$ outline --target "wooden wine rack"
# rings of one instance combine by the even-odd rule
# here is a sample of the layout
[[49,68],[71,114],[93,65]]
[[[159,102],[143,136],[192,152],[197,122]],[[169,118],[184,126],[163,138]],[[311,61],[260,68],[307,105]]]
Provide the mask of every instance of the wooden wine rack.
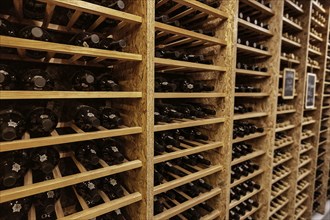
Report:
[[[173,21],[197,11],[201,12],[189,22],[209,14],[204,25],[211,25],[215,31],[214,37],[155,21],[155,11],[171,0],[147,1],[124,0],[127,6],[123,12],[79,0],[37,0],[46,3],[46,17],[42,20],[25,19],[23,13],[23,0],[14,0],[14,11],[3,12],[0,8],[0,17],[16,24],[34,25],[58,32],[74,34],[82,31],[74,26],[82,12],[92,14],[97,18],[86,31],[94,32],[101,23],[107,19],[119,20],[119,24],[108,32],[126,40],[128,45],[123,52],[81,47],[58,43],[37,41],[0,35],[0,47],[12,48],[16,52],[12,54],[0,53],[0,62],[31,62],[40,65],[55,65],[103,69],[110,68],[124,81],[122,85],[123,91],[114,92],[44,91],[0,91],[0,102],[20,102],[24,100],[54,100],[66,102],[73,100],[102,100],[116,103],[126,113],[125,126],[110,130],[100,126],[94,132],[84,132],[72,122],[62,121],[58,123],[57,129],[68,127],[76,133],[62,135],[56,130],[48,137],[34,138],[26,132],[21,140],[0,143],[0,154],[13,150],[26,149],[111,137],[124,137],[133,147],[122,149],[126,159],[122,164],[110,166],[100,160],[101,169],[87,170],[75,157],[73,153],[61,153],[61,158],[71,158],[80,172],[69,176],[62,176],[58,166],[53,171],[54,179],[39,183],[33,183],[31,169],[25,176],[23,186],[0,191],[0,203],[44,192],[111,175],[119,175],[125,196],[111,201],[103,191],[99,191],[103,203],[92,208],[74,191],[75,198],[82,209],[76,212],[67,212],[59,200],[56,205],[56,218],[61,219],[90,219],[123,207],[134,219],[168,219],[175,216],[185,219],[183,212],[205,201],[215,210],[202,216],[202,220],[229,219],[229,210],[251,198],[260,204],[247,212],[240,219],[251,217],[255,219],[310,219],[314,211],[324,213],[327,196],[330,165],[330,117],[323,115],[330,115],[330,95],[325,91],[330,91],[330,3],[326,0],[319,0],[323,7],[313,0],[301,0],[302,7],[290,0],[270,0],[265,2],[273,4],[270,8],[255,0],[221,1],[220,8],[213,8],[196,0],[172,0],[175,4],[166,12],[167,16],[184,5],[186,9],[168,19]],[[182,119],[167,123],[154,124],[154,108],[156,103],[163,100],[177,102],[188,100],[214,105],[217,109],[216,116],[200,119]],[[163,93],[154,91],[155,77],[159,75],[178,74],[194,79],[213,80],[216,91],[195,93],[173,92]],[[173,152],[154,155],[154,133],[190,127],[197,127],[210,137],[208,141],[183,141]],[[210,166],[194,166],[195,172],[178,167],[186,175],[182,177],[171,174],[173,179],[154,187],[154,167],[161,163],[199,153],[212,162]],[[198,53],[211,55],[213,64],[202,64],[155,57],[155,50],[160,46],[154,43],[156,39],[166,35],[170,36],[161,47],[171,49],[188,44],[192,47],[198,47]],[[165,203],[165,210],[156,215],[153,209],[154,197],[173,189],[187,200],[183,203],[173,199],[173,204]],[[284,68],[296,69],[294,98],[282,101],[282,72]],[[232,129],[234,121],[248,121],[264,128],[264,132],[233,139]],[[214,188],[195,197],[191,197],[176,188],[201,178],[205,179]],[[316,102],[314,108],[305,109],[306,77],[309,72],[317,73]],[[259,165],[259,169],[231,183],[231,167],[249,160]],[[252,180],[262,186],[237,200],[230,201],[230,189],[248,180]],[[72,18],[65,26],[52,23],[55,10],[58,6],[73,10]],[[232,144],[247,142],[253,146],[254,152],[232,160]],[[267,51],[236,43],[238,36],[251,35],[268,47]],[[264,72],[236,68],[236,62],[248,57],[268,69]],[[260,13],[259,18],[268,22],[269,30],[239,17],[239,11],[246,14]],[[245,83],[261,88],[262,92],[246,93],[233,92],[236,85]],[[253,106],[253,112],[242,114],[234,114],[234,103],[245,103]],[[47,51],[47,56],[42,59],[32,59],[25,55],[26,50]],[[322,25],[312,15],[312,10],[322,14],[328,19]],[[271,174],[275,167],[284,166],[286,170],[278,176]],[[272,192],[272,186],[280,182],[286,186],[277,192]],[[280,132],[287,136],[286,142],[275,140],[275,135]],[[278,103],[283,103],[294,106],[289,109],[277,110]],[[33,205],[27,219],[36,220],[36,211]],[[291,122],[283,126],[277,125],[277,119]],[[299,42],[285,36],[285,31],[298,38]],[[319,65],[307,63],[309,57],[318,61]],[[322,36],[312,33],[312,27],[321,32]],[[83,56],[93,57],[87,62],[80,60]],[[283,52],[296,54],[294,58],[283,55]],[[318,46],[320,51],[310,48],[309,43]],[[317,209],[312,209],[315,201],[320,204]],[[285,153],[285,157],[276,156],[279,151]],[[314,192],[320,192],[320,196],[314,199]],[[323,171],[323,175],[316,175],[317,170]],[[290,19],[291,16],[298,19],[300,23]],[[322,163],[317,164],[317,159],[323,159]],[[274,200],[281,200],[274,207]],[[328,139],[319,141],[321,136]]]

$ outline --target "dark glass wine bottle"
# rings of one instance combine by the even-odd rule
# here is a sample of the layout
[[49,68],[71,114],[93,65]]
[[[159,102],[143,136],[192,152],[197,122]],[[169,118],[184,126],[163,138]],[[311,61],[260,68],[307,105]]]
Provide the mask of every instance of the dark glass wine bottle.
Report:
[[16,37],[17,35],[16,31],[11,23],[6,20],[5,20],[1,18],[0,19],[0,35],[10,36],[12,37]]
[[59,152],[53,147],[42,147],[40,148],[35,148],[30,151],[31,167],[34,170],[40,170],[45,173],[48,174],[52,172],[55,167],[59,162]]
[[114,81],[112,75],[108,73],[105,73],[98,77],[96,82],[97,84],[97,89],[101,91],[119,91],[120,89],[120,87],[118,83]]
[[57,116],[51,109],[42,107],[37,107],[30,111],[27,117],[27,128],[30,133],[30,134],[38,136],[48,136],[56,127],[58,123],[58,118]]
[[115,199],[120,198],[124,196],[124,191],[122,187],[118,182],[116,178],[112,176],[107,176],[109,177],[106,177],[101,180],[101,184],[100,189],[106,193],[109,197],[111,199]]
[[[45,30],[39,27],[33,26],[29,26],[22,28],[19,32],[19,36],[23,38],[34,40],[44,41],[49,42],[53,41],[51,35]],[[36,59],[40,59],[46,57],[47,53],[48,52],[43,51],[27,50],[26,51],[26,55],[32,58]]]
[[13,140],[22,138],[23,135],[26,129],[25,127],[26,123],[24,118],[22,114],[12,108],[8,108],[0,111],[0,140],[3,141],[11,141]]
[[1,158],[0,163],[0,189],[9,188],[13,187],[17,183],[19,179],[23,178],[26,173],[28,169],[29,163],[29,156],[27,152],[22,150],[18,151],[12,151],[3,153],[0,158]]
[[48,72],[45,71],[40,69],[32,69],[25,71],[21,80],[22,88],[26,90],[38,90],[36,91],[45,90],[54,90],[55,83],[48,73]]
[[75,185],[75,188],[77,192],[80,196],[82,196],[85,201],[89,206],[93,206],[97,204],[101,199],[101,197],[98,192],[98,187],[100,183],[100,181],[98,180],[90,180],[92,181],[88,181],[80,183]]
[[72,79],[72,86],[74,90],[81,91],[91,91],[95,90],[95,78],[94,74],[90,71],[84,69],[74,73],[74,75]]
[[122,51],[127,46],[126,41],[122,39],[117,41],[116,41],[111,38],[106,38],[101,40],[98,46],[98,48],[102,49],[111,50]]
[[0,64],[0,90],[13,90],[17,88],[17,79],[16,72],[13,71],[8,65],[4,64]]
[[46,8],[46,4],[38,1],[36,0],[24,0],[23,3],[23,13],[26,18],[33,19],[43,19],[45,15]]
[[70,44],[78,46],[86,47],[95,48],[99,47],[99,44],[101,40],[99,35],[90,33],[88,32],[83,32],[76,34],[69,42]]
[[100,115],[101,125],[106,128],[108,129],[112,129],[117,128],[122,125],[123,125],[123,119],[122,119],[119,111],[115,109],[108,107],[101,107],[100,110]]
[[94,165],[97,165],[99,162],[98,152],[98,148],[95,142],[93,141],[85,141],[81,142],[78,142],[73,145],[75,156],[79,162],[80,161],[84,166]]
[[96,127],[100,126],[101,124],[99,117],[99,113],[95,108],[85,105],[80,105],[76,107],[76,113],[74,119],[76,125],[80,128],[85,131],[89,131]]
[[117,10],[124,10],[125,6],[125,5],[124,1],[120,0],[102,0],[102,1],[101,5],[103,6]]
[[3,220],[19,220],[28,219],[27,216],[32,204],[32,202],[31,198],[27,197],[26,198],[18,199],[3,203],[0,204],[0,219]]
[[57,190],[52,190],[42,193],[38,194],[33,196],[33,200],[34,204],[39,211],[40,212],[44,214],[48,214],[48,215],[55,212],[55,204],[58,199],[60,199],[61,193],[60,194],[60,189],[55,189]]
[[124,146],[122,144],[119,140],[112,138],[106,138],[98,140],[97,139],[97,143],[99,150],[99,157],[101,158],[110,165],[117,164],[119,164],[123,162],[125,158],[124,155],[118,150],[120,149]]

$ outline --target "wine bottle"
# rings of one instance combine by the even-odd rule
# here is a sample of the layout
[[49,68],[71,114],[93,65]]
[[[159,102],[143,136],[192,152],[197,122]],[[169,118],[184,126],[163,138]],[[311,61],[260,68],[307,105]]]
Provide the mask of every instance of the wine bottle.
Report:
[[171,122],[171,118],[169,118],[169,117],[165,115],[161,115],[158,108],[156,106],[154,109],[154,122],[155,124],[159,122]]
[[23,89],[30,90],[34,90],[38,91],[45,90],[54,90],[55,84],[54,80],[51,77],[48,72],[41,69],[32,69],[25,71],[21,80],[22,86]]
[[183,114],[174,109],[174,107],[172,105],[168,104],[161,103],[157,103],[156,106],[156,108],[160,111],[158,112],[162,115],[167,116],[171,118],[183,118]]
[[6,20],[1,18],[0,19],[0,35],[10,36],[12,37],[16,37],[17,35],[16,31],[12,24]]
[[101,40],[99,35],[87,32],[82,32],[77,34],[70,39],[69,44],[85,47],[98,48]]
[[126,41],[122,39],[117,41],[116,41],[111,38],[106,38],[101,40],[98,46],[98,48],[102,49],[111,50],[122,51],[127,46]]
[[95,78],[94,74],[90,71],[83,69],[84,70],[80,70],[74,73],[74,75],[72,79],[72,85],[75,90],[80,91],[91,91],[95,90]]
[[116,1],[110,0],[102,0],[102,1],[101,5],[103,6],[117,10],[122,10],[120,11],[124,10],[125,6],[125,5],[124,1],[120,0],[114,0]]
[[[19,31],[19,37],[25,38],[27,39],[43,41],[49,42],[53,41],[51,36],[46,30],[36,26],[26,26]],[[43,51],[27,50],[26,51],[26,55],[32,58],[36,59],[40,59],[46,57],[47,53],[48,52]]]
[[24,118],[22,114],[12,108],[8,108],[0,111],[0,140],[5,141],[11,141],[13,140],[22,138],[23,135],[26,129],[25,127],[26,123]]
[[79,162],[80,162],[85,166],[97,165],[99,162],[98,152],[98,148],[95,142],[93,141],[85,141],[81,142],[78,142],[74,144],[73,145],[75,156]]
[[[13,71],[8,65],[4,64],[0,64],[0,90],[13,90],[17,88],[17,79],[16,72]],[[1,23],[1,19],[0,21]]]
[[58,123],[58,118],[57,116],[51,109],[42,107],[37,107],[30,111],[27,117],[27,128],[31,135],[40,136],[48,136],[56,127]]
[[99,152],[99,157],[101,158],[110,165],[117,164],[119,164],[123,162],[125,158],[124,155],[118,150],[123,148],[123,146],[120,141],[113,138],[105,138],[103,139],[97,140],[97,144],[99,149],[98,154]]
[[177,90],[181,92],[193,92],[194,90],[194,81],[191,79],[183,78],[179,78],[172,81],[177,85]]
[[34,170],[40,170],[43,172],[47,174],[52,172],[55,167],[59,162],[59,152],[53,147],[44,147],[40,148],[35,148],[30,151],[31,164],[31,168]]
[[175,147],[180,147],[180,142],[173,137],[170,132],[160,132],[155,134],[155,139],[159,141],[158,142],[162,143],[166,145],[171,145]]
[[199,129],[193,128],[183,128],[185,129],[180,129],[180,133],[185,139],[192,140],[203,140],[207,141],[209,139],[207,135],[201,134],[203,133],[198,130]]
[[1,203],[0,206],[0,219],[5,220],[13,220],[28,219],[27,216],[32,204],[32,202],[31,198],[27,197],[25,198],[23,198],[14,200],[7,202]]
[[100,110],[100,115],[101,125],[106,128],[108,129],[112,129],[117,128],[122,125],[123,125],[123,120],[121,117],[119,110],[113,109],[115,108],[105,107],[101,107]]
[[101,75],[96,79],[97,89],[101,91],[119,91],[120,89],[120,87],[118,83],[113,80],[111,75],[108,73],[106,73]]
[[156,77],[155,80],[155,92],[172,92],[176,91],[177,85],[174,83],[169,82],[168,80],[163,77]]
[[101,197],[98,192],[98,186],[100,185],[100,181],[98,180],[91,180],[89,181],[88,181],[76,184],[75,187],[76,190],[79,195],[82,196],[85,201],[90,207],[96,205],[101,199]]
[[60,198],[61,194],[59,189],[55,189],[57,190],[51,190],[43,193],[39,193],[39,194],[33,196],[33,200],[34,204],[38,210],[40,212],[46,215],[50,215],[50,214],[55,212],[55,204]]
[[164,211],[164,207],[165,209],[164,205],[160,199],[160,197],[156,196],[154,196],[154,215],[156,215]]
[[124,191],[122,187],[118,182],[116,178],[112,176],[110,176],[102,178],[101,183],[100,189],[104,191],[109,197],[109,198],[113,200],[114,199],[120,198],[124,196]]
[[99,117],[99,113],[95,108],[85,105],[78,105],[76,108],[76,113],[74,119],[76,125],[80,128],[85,131],[89,131],[96,127],[100,126],[101,124]]
[[19,150],[21,151],[14,151],[6,152],[1,155],[0,166],[0,189],[10,188],[14,186],[17,182],[18,184],[19,179],[23,178],[26,173],[28,169],[29,161],[29,156],[27,152],[23,150]]
[[23,13],[26,18],[39,20],[44,18],[46,9],[46,4],[35,0],[24,0],[23,3]]

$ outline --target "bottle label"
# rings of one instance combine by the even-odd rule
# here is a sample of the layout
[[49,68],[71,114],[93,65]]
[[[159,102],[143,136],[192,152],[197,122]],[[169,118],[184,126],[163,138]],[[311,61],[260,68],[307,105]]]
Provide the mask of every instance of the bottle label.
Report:
[[157,116],[161,114],[158,112],[154,112],[154,115],[158,115]]
[[96,154],[96,151],[94,149],[90,149],[90,151],[92,154]]
[[18,203],[14,205],[13,204],[12,211],[13,209],[13,213],[20,212],[22,208],[22,205]]
[[162,82],[161,85],[168,85],[168,82]]
[[187,87],[189,89],[193,89],[194,87],[194,85],[192,84],[188,84]]
[[112,152],[119,152],[118,148],[114,146],[113,146],[110,148],[114,151]]
[[89,47],[89,44],[85,41],[82,43],[83,47]]
[[90,189],[91,190],[95,189],[95,184],[91,182],[89,182],[87,186],[89,190]]
[[42,162],[47,161],[48,158],[47,155],[44,154],[39,156],[39,161]]
[[113,114],[109,115],[110,120],[111,119],[113,119],[117,116],[114,114]]
[[171,167],[173,166],[171,163],[167,162],[166,163],[167,165]]
[[115,210],[115,212],[117,215],[121,215],[121,213],[120,209],[116,209],[118,210]]
[[44,114],[39,116],[41,117],[39,118],[44,119],[49,118],[49,116]]
[[110,180],[110,184],[114,186],[117,185],[117,181],[116,180],[111,178]]
[[114,83],[114,81],[112,80],[108,80],[106,81],[110,84]]
[[88,115],[87,116],[89,117],[93,117],[96,116],[92,113],[90,112],[86,114]]
[[21,168],[21,166],[19,164],[15,163],[12,165],[12,171],[19,172]]
[[54,198],[55,194],[54,191],[48,191],[47,194],[47,198]]
[[9,121],[8,124],[9,127],[13,127],[16,128],[18,124],[17,123],[13,121]]
[[202,133],[199,131],[196,132],[197,135],[201,135]]
[[203,183],[202,184],[206,182],[202,179],[199,179],[199,182]]
[[179,140],[184,140],[184,137],[183,136],[179,136]]

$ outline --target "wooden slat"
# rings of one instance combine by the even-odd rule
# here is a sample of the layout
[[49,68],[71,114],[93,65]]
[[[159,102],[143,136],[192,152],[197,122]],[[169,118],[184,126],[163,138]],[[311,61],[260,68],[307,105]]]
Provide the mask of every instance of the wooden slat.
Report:
[[96,139],[108,137],[122,136],[132,134],[137,134],[142,132],[142,127],[131,127],[127,128],[114,129],[103,131],[87,132],[75,134],[71,134],[49,137],[45,137],[14,141],[10,142],[0,142],[0,152],[3,152],[13,150],[25,149],[33,147],[38,147],[47,146],[66,143],[70,143],[80,141]]
[[213,212],[207,214],[200,218],[200,220],[212,220],[217,219],[220,215],[221,214],[219,210],[216,210],[212,211]]
[[2,190],[0,194],[0,203],[10,201],[18,198],[22,198],[51,190],[61,188],[79,183],[81,182],[99,178],[135,169],[142,167],[142,162],[139,160],[134,160],[125,163],[106,167],[75,174],[46,181],[18,187],[6,190]]
[[304,10],[303,9],[299,7],[294,3],[290,0],[285,0],[286,7],[287,5],[289,7],[297,12],[302,13],[300,14],[304,13]]
[[126,196],[107,202],[103,204],[98,205],[70,215],[58,219],[65,220],[72,220],[76,219],[77,220],[86,219],[90,219],[104,214],[134,203],[142,200],[142,196],[140,193],[136,192]]
[[235,114],[234,116],[234,120],[239,120],[246,119],[255,118],[264,117],[268,115],[268,113],[264,112],[249,112],[251,113],[239,114]]
[[249,193],[244,196],[240,198],[241,199],[237,201],[237,200],[232,201],[229,206],[229,209],[231,209],[240,204],[246,200],[250,198],[263,190],[264,189],[255,189],[255,190],[250,193]]
[[253,139],[261,137],[266,135],[266,132],[262,132],[264,133],[257,133],[246,136],[242,138],[239,138],[233,139],[233,143],[243,142],[244,141]]
[[257,150],[251,153],[236,159],[231,162],[231,166],[233,166],[248,160],[255,158],[264,154],[266,152],[262,150]]
[[197,205],[198,204],[203,202],[220,194],[221,193],[221,189],[220,188],[216,188],[208,192],[204,193],[181,204],[167,210],[155,216],[154,215],[154,220],[163,220],[168,219],[188,209]]
[[239,25],[245,28],[250,29],[250,30],[259,34],[261,34],[267,36],[273,36],[272,32],[269,30],[261,27],[250,22],[244,20],[240,18],[238,18],[238,25]]
[[43,28],[47,28],[50,22],[54,12],[55,6],[56,5],[54,5],[50,3],[51,4],[47,4],[46,7],[45,17],[44,17],[42,26]]
[[199,171],[171,181],[158,185],[154,187],[154,195],[156,195],[167,191],[183,185],[196,180],[213,174],[219,172],[223,170],[223,167],[220,165],[215,165],[210,167]]
[[280,132],[288,130],[295,128],[295,125],[289,125],[289,126],[277,128],[276,127],[275,132]]
[[236,74],[247,75],[257,76],[264,77],[270,77],[271,75],[270,73],[264,72],[255,71],[242,69],[236,69]]
[[222,142],[213,142],[215,143],[211,143],[203,145],[190,148],[173,152],[169,153],[166,153],[162,155],[155,156],[154,159],[154,164],[155,164],[166,161],[181,157],[189,155],[194,154],[201,152],[210,150],[224,146]]
[[274,11],[271,9],[262,4],[257,1],[253,0],[241,0],[241,2],[250,6],[260,11],[264,14],[269,15],[274,15]]
[[162,93],[157,92],[154,96],[156,98],[221,98],[226,96],[226,94],[225,93],[209,92],[205,92],[187,93],[182,93],[172,92]]
[[139,54],[137,54],[122,52],[105,50],[92,48],[82,47],[70,45],[66,45],[57,43],[39,41],[5,36],[0,36],[0,45],[5,47],[36,50],[40,51],[44,51],[67,54],[87,56],[100,57],[104,57],[108,59],[117,59],[131,61],[141,61],[143,57]]
[[265,171],[261,169],[260,169],[256,171],[255,171],[247,176],[235,181],[236,182],[231,183],[230,188],[232,188],[244,182],[257,176],[263,173]]
[[248,46],[240,44],[237,44],[237,48],[238,52],[242,52],[251,54],[252,55],[264,56],[269,57],[273,55],[268,51],[263,50]]
[[203,70],[215,71],[226,72],[227,70],[227,68],[225,67],[212,65],[196,63],[183,61],[173,60],[172,59],[158,58],[154,58],[154,60],[157,68],[157,65],[161,65],[171,67],[183,67],[188,69]]
[[285,45],[285,44],[296,47],[300,48],[301,46],[301,44],[289,39],[282,36],[282,44]]
[[249,93],[248,92],[244,93],[237,93],[236,91],[235,96],[236,97],[257,97],[264,98],[262,97],[267,97],[270,95],[267,93],[262,92],[256,93],[251,93],[253,92]]
[[223,118],[210,118],[208,119],[200,119],[192,120],[181,122],[177,122],[160,125],[156,125],[154,126],[154,130],[155,132],[182,128],[199,126],[213,124],[226,122],[224,121],[227,119]]
[[302,27],[288,19],[289,18],[283,17],[283,24],[285,24],[298,30],[302,31],[303,30]]
[[83,1],[79,0],[69,0],[71,1],[63,0],[39,0],[42,2],[47,3],[51,3],[57,6],[61,6],[62,7],[80,11],[83,12],[96,15],[103,16],[107,18],[111,18],[113,19],[125,21],[131,23],[142,23],[142,17],[138,16],[109,8],[98,5]]
[[16,91],[10,90],[12,91],[6,91],[2,90],[1,92],[0,90],[0,100],[4,100],[11,99],[9,100],[18,99],[74,99],[103,98],[141,98],[142,96],[142,92],[127,92],[123,91],[117,92],[109,91],[105,92],[101,91],[90,91],[86,92],[76,91]]

